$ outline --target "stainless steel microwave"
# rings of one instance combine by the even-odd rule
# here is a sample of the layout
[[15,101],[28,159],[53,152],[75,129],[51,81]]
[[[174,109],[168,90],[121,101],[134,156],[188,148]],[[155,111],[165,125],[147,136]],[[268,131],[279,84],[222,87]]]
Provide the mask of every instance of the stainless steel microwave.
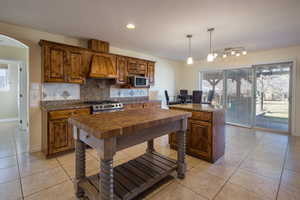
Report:
[[148,79],[146,77],[140,76],[131,76],[129,77],[130,83],[133,87],[148,87],[149,83],[148,84]]

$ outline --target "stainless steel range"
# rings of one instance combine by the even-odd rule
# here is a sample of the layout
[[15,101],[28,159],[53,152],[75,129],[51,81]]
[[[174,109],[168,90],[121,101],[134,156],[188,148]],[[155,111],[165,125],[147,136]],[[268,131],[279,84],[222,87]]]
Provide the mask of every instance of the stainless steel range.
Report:
[[84,103],[89,104],[90,104],[92,109],[92,114],[95,114],[103,112],[109,112],[120,111],[124,108],[122,103],[115,101],[106,100],[102,101],[87,101]]

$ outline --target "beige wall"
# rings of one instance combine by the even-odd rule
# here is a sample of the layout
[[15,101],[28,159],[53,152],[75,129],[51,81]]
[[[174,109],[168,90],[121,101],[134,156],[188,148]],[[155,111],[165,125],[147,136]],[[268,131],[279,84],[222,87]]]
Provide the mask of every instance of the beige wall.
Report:
[[[35,151],[40,150],[41,146],[41,110],[39,106],[39,103],[41,95],[41,49],[38,43],[41,39],[43,39],[72,45],[76,45],[86,47],[86,41],[74,38],[56,34],[53,34],[23,27],[4,23],[0,23],[0,33],[8,36],[20,41],[29,47],[29,73],[30,107],[29,111],[30,145],[31,151]],[[181,65],[180,63],[161,58],[154,57],[146,54],[141,54],[136,52],[123,50],[121,49],[112,47],[111,52],[127,55],[137,56],[143,58],[149,58],[157,61],[156,75],[156,85],[150,90],[159,93],[152,98],[162,98],[162,90],[167,89],[171,94],[175,93],[175,76],[176,72],[175,68]]]
[[[10,63],[8,69],[9,86],[9,90],[7,91],[0,91],[1,104],[0,105],[0,120],[7,119],[17,119],[18,117],[18,68],[18,64]],[[0,55],[0,60],[1,58],[1,53]]]
[[196,62],[193,66],[189,66],[185,65],[184,67],[180,68],[179,75],[177,78],[178,80],[177,91],[181,88],[185,88],[191,90],[198,89],[199,85],[199,71],[204,70],[222,69],[231,68],[248,67],[254,64],[269,63],[273,62],[288,61],[295,61],[295,69],[293,74],[295,81],[293,85],[294,97],[294,106],[292,109],[292,134],[300,136],[300,125],[299,121],[300,117],[300,107],[297,102],[300,102],[300,91],[299,93],[300,85],[300,46],[295,46],[291,47],[261,51],[249,53],[247,56],[235,57],[229,57],[226,59],[219,59],[214,62],[209,63],[204,60]]

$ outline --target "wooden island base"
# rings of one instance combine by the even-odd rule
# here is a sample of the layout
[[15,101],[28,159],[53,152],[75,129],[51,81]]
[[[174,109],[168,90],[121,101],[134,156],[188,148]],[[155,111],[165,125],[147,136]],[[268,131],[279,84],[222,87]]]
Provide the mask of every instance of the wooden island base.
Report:
[[[192,115],[187,112],[158,109],[129,110],[120,112],[99,113],[101,114],[86,116],[75,116],[70,118],[69,121],[73,126],[73,133],[75,141],[76,160],[75,169],[75,180],[74,184],[77,198],[88,196],[90,200],[112,200],[116,199],[129,200],[137,196],[167,176],[173,171],[177,170],[177,177],[181,179],[185,177],[186,168],[185,157],[185,137],[187,126],[187,118]],[[175,131],[178,143],[177,161],[168,158],[157,153],[154,148],[154,139]],[[116,152],[141,143],[147,142],[147,146],[146,153],[128,162],[113,168],[113,159]],[[86,164],[85,159],[86,144],[96,149],[100,156],[100,172],[93,176],[87,177],[85,173]]]
[[[118,166],[114,168],[114,199],[120,199],[125,200],[132,199],[152,186],[167,176],[173,171],[177,170],[177,164],[175,160],[166,157],[156,152],[146,153],[128,162]],[[95,174],[86,178],[79,183],[79,187],[85,191],[85,195],[91,200],[96,200],[100,199],[99,186],[100,181],[99,174]]]

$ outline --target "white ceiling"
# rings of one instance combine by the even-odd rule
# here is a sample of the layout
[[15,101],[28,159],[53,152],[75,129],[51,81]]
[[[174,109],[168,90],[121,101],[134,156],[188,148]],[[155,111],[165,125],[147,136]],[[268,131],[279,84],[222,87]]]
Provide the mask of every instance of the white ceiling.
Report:
[[[184,59],[187,55],[187,42],[185,34],[194,34],[192,41],[193,55],[196,59],[203,58],[208,52],[208,39],[207,27],[216,27],[213,37],[215,49],[234,46],[244,46],[250,51],[282,47],[291,45],[300,44],[300,0],[199,0],[75,0],[0,0],[0,21],[27,26],[41,30],[84,38],[95,38],[109,41],[113,46],[150,53],[154,55],[180,60]],[[136,25],[136,30],[128,30],[124,27],[129,21]]]

